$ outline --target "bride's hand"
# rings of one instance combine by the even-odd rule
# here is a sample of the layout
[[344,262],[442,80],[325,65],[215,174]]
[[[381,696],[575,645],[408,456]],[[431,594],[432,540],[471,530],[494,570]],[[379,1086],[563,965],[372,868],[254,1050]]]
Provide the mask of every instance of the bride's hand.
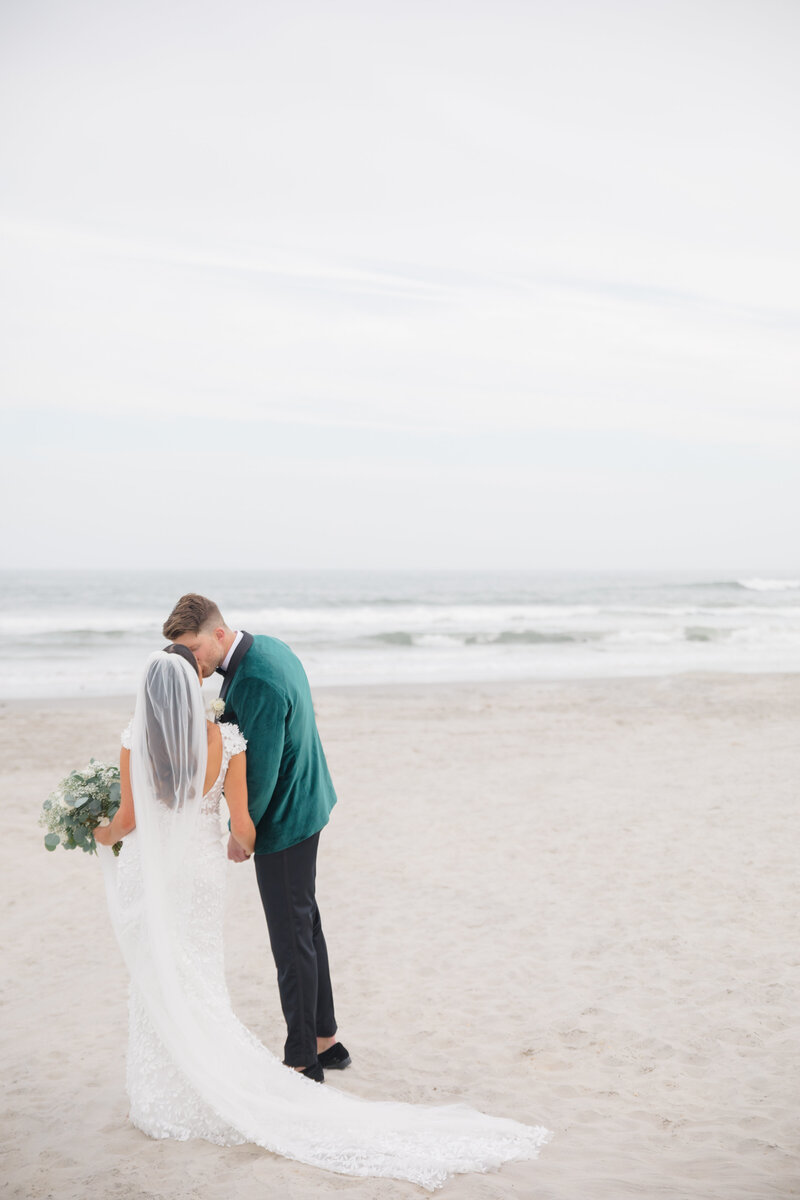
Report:
[[110,838],[109,833],[111,822],[106,818],[104,818],[104,824],[99,824],[94,831],[94,837],[96,842],[105,845],[113,845],[115,839]]

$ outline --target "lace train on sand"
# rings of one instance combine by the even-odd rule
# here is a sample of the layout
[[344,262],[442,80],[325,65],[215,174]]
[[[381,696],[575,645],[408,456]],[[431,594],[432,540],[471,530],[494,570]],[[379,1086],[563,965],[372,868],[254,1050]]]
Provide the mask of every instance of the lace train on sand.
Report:
[[[431,1107],[389,1102],[369,1102],[315,1083],[284,1067],[238,1020],[232,1010],[224,975],[223,918],[226,862],[218,808],[230,757],[245,748],[237,727],[222,724],[223,760],[219,778],[204,798],[194,832],[191,876],[182,878],[180,898],[176,903],[180,950],[170,984],[159,977],[163,970],[148,962],[148,940],[136,922],[143,877],[135,830],[128,838],[116,866],[116,878],[107,876],[117,910],[125,915],[120,941],[132,972],[127,1083],[132,1123],[152,1138],[201,1138],[224,1146],[252,1142],[281,1155],[336,1172],[359,1176],[380,1176],[406,1179],[430,1190],[442,1185],[451,1173],[491,1170],[510,1160],[534,1158],[549,1136],[545,1129],[485,1115],[461,1105]],[[177,1015],[168,999],[173,982],[182,1002]]]

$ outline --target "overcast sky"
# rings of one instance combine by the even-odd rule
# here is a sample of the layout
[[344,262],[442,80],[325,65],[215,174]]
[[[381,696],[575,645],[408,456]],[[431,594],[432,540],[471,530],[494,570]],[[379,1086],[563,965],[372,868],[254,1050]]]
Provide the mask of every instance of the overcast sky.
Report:
[[213,3],[5,0],[0,9],[0,327],[2,331],[2,563],[15,566],[493,567],[554,568],[747,566],[798,571],[797,514],[800,510],[798,56],[800,7],[794,0],[392,1],[229,0]]

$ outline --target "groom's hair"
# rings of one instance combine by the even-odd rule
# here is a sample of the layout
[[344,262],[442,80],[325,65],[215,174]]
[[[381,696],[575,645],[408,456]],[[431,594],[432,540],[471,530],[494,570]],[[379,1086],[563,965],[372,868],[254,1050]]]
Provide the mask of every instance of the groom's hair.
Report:
[[171,641],[186,634],[196,634],[209,627],[227,627],[218,607],[213,601],[198,594],[189,593],[179,599],[163,626],[163,635]]

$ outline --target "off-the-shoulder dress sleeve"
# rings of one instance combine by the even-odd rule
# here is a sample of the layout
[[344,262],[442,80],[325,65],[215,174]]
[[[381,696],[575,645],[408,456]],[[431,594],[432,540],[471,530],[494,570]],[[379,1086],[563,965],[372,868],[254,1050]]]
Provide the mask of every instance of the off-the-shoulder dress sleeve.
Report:
[[247,743],[239,728],[236,724],[226,722],[220,725],[223,742],[223,748],[226,762],[233,756],[246,750]]
[[122,747],[130,750],[132,746],[131,737],[132,719],[130,720],[121,735],[121,743]]

